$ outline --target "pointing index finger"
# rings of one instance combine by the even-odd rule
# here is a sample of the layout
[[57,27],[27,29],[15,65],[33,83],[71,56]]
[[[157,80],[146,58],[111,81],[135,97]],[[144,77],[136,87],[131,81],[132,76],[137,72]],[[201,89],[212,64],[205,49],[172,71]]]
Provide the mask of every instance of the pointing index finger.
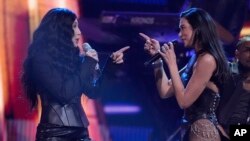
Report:
[[129,49],[130,47],[131,46],[127,46],[125,47],[124,47],[118,50],[118,52],[122,52],[121,53]]
[[143,33],[139,33],[140,36],[147,41],[148,40],[150,40],[150,37]]

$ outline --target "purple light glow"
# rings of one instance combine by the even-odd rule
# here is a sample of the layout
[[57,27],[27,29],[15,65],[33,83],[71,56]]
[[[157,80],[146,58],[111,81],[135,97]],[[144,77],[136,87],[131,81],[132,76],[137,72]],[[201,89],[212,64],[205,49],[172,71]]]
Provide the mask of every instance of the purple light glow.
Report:
[[141,109],[139,106],[131,105],[108,105],[104,106],[104,112],[108,114],[133,114],[138,113],[142,110]]

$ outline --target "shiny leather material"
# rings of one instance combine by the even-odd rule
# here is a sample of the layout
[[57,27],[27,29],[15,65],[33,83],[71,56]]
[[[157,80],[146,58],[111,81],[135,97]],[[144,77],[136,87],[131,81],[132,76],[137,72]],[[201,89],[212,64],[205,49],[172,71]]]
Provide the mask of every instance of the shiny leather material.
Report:
[[81,104],[81,96],[84,94],[90,98],[94,98],[98,97],[98,91],[97,93],[98,85],[98,79],[100,75],[99,70],[96,70],[95,67],[97,62],[93,59],[89,57],[85,57],[85,60],[79,64],[78,70],[74,72],[62,72],[62,70],[58,68],[53,65],[53,59],[45,50],[41,49],[39,52],[39,55],[35,56],[32,61],[33,76],[36,84],[39,90],[39,94],[41,98],[42,110],[41,120],[40,123],[47,124],[55,124],[57,125],[68,126],[87,127],[89,123],[87,117]]
[[83,110],[81,103],[81,99],[80,97],[76,97],[66,104],[65,105],[61,105],[58,103],[53,101],[53,99],[51,99],[45,95],[41,95],[42,103],[42,111],[40,123],[47,123],[65,126],[87,127],[88,127],[89,123],[87,119],[87,117],[84,111]]
[[81,104],[81,96],[84,94],[90,98],[96,98],[100,95],[97,91],[99,86],[97,81],[101,74],[95,68],[97,62],[93,59],[89,57],[85,57],[85,60],[80,63],[78,69],[74,72],[64,72],[59,68],[55,67],[53,63],[53,59],[45,50],[41,49],[38,55],[33,57],[32,64],[34,82],[37,86],[41,100],[42,107],[42,111],[40,123],[38,127],[37,134],[37,140],[53,141],[56,140],[64,141],[64,137],[66,141],[71,140],[88,139],[88,135],[86,134],[89,123],[87,117]]
[[87,128],[81,127],[74,127],[62,126],[50,124],[39,124],[37,130],[36,141],[91,141],[90,137],[89,139],[89,134]]
[[220,98],[219,94],[214,93],[213,91],[208,88],[205,88],[205,89],[199,97],[190,107],[185,110],[185,116],[187,120],[191,123],[199,119],[207,119],[209,120],[216,125],[218,124],[217,118],[215,113],[219,103]]
[[[218,107],[220,100],[220,95],[217,93],[206,87],[198,98],[190,107],[186,109],[184,113],[184,118],[189,122],[187,123],[191,124],[197,120],[202,119],[207,119],[211,121],[215,126],[216,124],[217,126],[218,122],[216,115],[216,111]],[[185,81],[188,82],[192,75],[193,71],[191,68],[192,68],[197,58],[196,56],[192,56],[192,61],[189,61],[189,69],[188,66],[185,70],[186,74]],[[214,73],[210,79],[211,83],[212,81],[219,89],[221,88],[221,84],[218,78]],[[202,50],[197,53],[199,55],[203,53],[203,50]]]

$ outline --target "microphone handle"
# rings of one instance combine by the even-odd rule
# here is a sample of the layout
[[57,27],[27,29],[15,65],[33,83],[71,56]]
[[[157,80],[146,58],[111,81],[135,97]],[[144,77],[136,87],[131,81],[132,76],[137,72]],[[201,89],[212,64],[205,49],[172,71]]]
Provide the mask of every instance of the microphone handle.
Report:
[[150,60],[146,61],[144,64],[145,66],[149,66],[148,65],[153,63],[155,61],[161,57],[160,53],[157,53],[151,57]]

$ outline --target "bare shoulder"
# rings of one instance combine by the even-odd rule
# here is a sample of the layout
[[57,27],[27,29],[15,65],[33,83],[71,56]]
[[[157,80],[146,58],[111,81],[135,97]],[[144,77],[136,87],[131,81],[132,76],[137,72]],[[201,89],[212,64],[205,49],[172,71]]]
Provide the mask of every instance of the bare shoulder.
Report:
[[199,56],[197,59],[197,65],[200,64],[204,65],[208,65],[211,66],[209,65],[216,66],[216,60],[215,59],[211,54],[207,53],[204,53],[200,55]]
[[211,54],[207,53],[204,53],[200,55],[199,56],[197,59],[197,61],[195,67],[196,70],[207,72],[207,71],[212,72],[217,68],[216,60],[215,59]]

